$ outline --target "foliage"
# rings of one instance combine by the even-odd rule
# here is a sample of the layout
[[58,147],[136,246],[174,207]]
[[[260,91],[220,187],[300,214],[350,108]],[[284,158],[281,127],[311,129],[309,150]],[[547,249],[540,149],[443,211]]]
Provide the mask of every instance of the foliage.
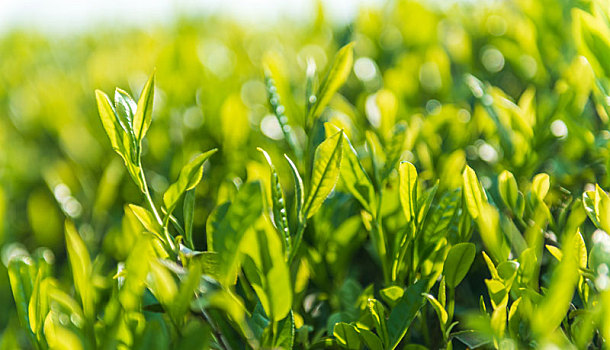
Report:
[[[321,6],[313,23],[300,25],[277,24],[270,30],[245,28],[226,20],[189,18],[149,33],[133,30],[93,33],[62,42],[32,33],[13,33],[0,40],[0,110],[9,117],[0,119],[0,235],[6,272],[0,283],[0,298],[11,310],[0,316],[4,330],[0,348],[72,349],[183,348],[245,349],[250,348],[444,349],[483,348],[605,348],[610,337],[610,218],[608,130],[610,12],[602,1],[537,1],[461,3],[442,9],[411,1],[396,1],[381,9],[364,9],[348,28],[328,23]],[[104,91],[119,84],[111,100]]]

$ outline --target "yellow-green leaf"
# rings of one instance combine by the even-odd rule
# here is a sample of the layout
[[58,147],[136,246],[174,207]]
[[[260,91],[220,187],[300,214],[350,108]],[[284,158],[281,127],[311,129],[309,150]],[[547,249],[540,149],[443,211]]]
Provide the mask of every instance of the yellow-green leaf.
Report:
[[341,87],[348,77],[351,71],[353,63],[353,47],[354,43],[349,43],[339,50],[328,73],[322,83],[316,95],[316,102],[310,110],[308,120],[314,119],[320,116],[338,89]]
[[311,178],[311,187],[309,191],[309,195],[304,208],[304,213],[307,218],[312,217],[317,211],[334,188],[337,182],[339,176],[342,153],[342,131],[341,131],[328,138],[318,146],[315,152],[313,167],[313,172]]
[[178,180],[170,186],[164,194],[163,198],[164,204],[167,210],[167,215],[169,216],[176,206],[178,201],[183,193],[195,187],[201,179],[203,172],[203,163],[212,155],[217,151],[217,149],[213,149],[195,157],[182,168]]
[[154,93],[155,72],[153,71],[142,91],[137,104],[137,109],[133,121],[133,128],[136,139],[139,143],[143,139],[152,121],[152,116]]
[[73,278],[76,290],[81,299],[83,310],[85,315],[89,320],[93,320],[94,314],[94,293],[92,279],[92,267],[89,253],[84,242],[77,231],[74,225],[67,220],[65,225],[66,247],[72,271]]
[[400,163],[399,168],[399,190],[400,202],[407,222],[413,221],[416,217],[417,207],[417,179],[418,175],[415,166],[409,162],[405,161]]
[[466,165],[462,175],[463,176],[464,196],[466,203],[467,208],[470,214],[473,219],[477,219],[481,210],[482,205],[487,202],[487,197],[473,169]]

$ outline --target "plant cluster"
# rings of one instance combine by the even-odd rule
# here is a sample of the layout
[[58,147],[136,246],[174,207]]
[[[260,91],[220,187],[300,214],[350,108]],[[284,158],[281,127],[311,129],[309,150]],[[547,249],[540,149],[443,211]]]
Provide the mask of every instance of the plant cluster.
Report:
[[[240,94],[224,95],[216,116],[197,133],[173,136],[174,147],[168,147],[172,119],[152,111],[172,111],[162,104],[184,104],[182,87],[162,91],[165,65],[158,65],[136,98],[118,87],[112,99],[99,89],[94,93],[102,128],[115,154],[101,177],[95,202],[77,205],[97,219],[106,211],[117,220],[110,228],[99,219],[88,222],[75,212],[75,199],[59,179],[68,177],[59,165],[49,166],[44,178],[65,212],[65,264],[55,264],[52,250],[38,249],[31,254],[18,245],[4,251],[18,321],[28,344],[37,349],[182,349],[315,348],[372,349],[559,348],[602,349],[610,338],[610,195],[602,189],[608,185],[608,107],[610,80],[610,13],[603,2],[572,2],[544,11],[546,2],[504,4],[470,24],[459,12],[443,15],[406,0],[390,6],[391,14],[364,10],[357,27],[321,74],[312,48],[301,68],[292,68],[300,58],[272,49],[258,56],[257,78],[242,85]],[[127,203],[112,203],[124,171],[128,176],[122,192]],[[253,124],[246,101],[254,111],[264,102],[262,117]],[[324,38],[322,14],[310,32]],[[471,57],[469,46],[481,47],[481,65]],[[183,117],[187,126],[198,111],[187,108]],[[65,147],[76,161],[82,156],[73,145]],[[8,338],[6,331],[1,345],[7,348],[19,342]],[[193,99],[206,102],[209,97],[193,94]],[[557,16],[546,24],[542,14]]]

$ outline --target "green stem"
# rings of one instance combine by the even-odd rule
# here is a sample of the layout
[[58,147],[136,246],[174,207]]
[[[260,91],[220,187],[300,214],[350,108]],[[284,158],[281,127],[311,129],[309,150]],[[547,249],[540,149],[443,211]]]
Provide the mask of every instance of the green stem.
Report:
[[448,315],[447,324],[451,324],[452,320],[453,320],[455,304],[455,288],[450,287],[448,293],[448,298],[447,311]]
[[387,250],[380,220],[375,217],[373,224],[371,233],[371,237],[373,240],[373,244],[376,246],[382,267],[382,269],[384,280],[384,284],[388,287],[391,283],[390,272],[388,268],[387,257]]
[[169,247],[170,251],[175,254],[176,247],[164,221],[161,218],[150,193],[142,166],[141,167],[141,162],[139,162],[140,172],[141,179],[143,183],[143,192],[154,215],[159,225],[161,225],[164,229],[164,234],[167,242],[166,243]]

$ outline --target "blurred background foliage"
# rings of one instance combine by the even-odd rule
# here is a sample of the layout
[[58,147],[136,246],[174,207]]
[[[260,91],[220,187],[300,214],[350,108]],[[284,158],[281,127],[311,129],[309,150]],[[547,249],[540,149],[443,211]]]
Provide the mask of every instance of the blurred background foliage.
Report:
[[[319,72],[324,72],[338,48],[353,41],[355,53],[354,69],[324,117],[343,126],[354,145],[363,145],[366,129],[376,130],[383,140],[397,121],[405,120],[408,132],[401,158],[416,163],[423,181],[439,178],[442,189],[461,186],[459,174],[467,163],[475,169],[485,188],[492,189],[498,173],[509,169],[522,184],[541,171],[551,174],[556,202],[567,191],[579,196],[588,182],[609,185],[606,171],[608,160],[608,117],[594,76],[600,65],[583,58],[574,34],[573,7],[590,11],[597,5],[589,1],[560,0],[468,2],[438,7],[422,1],[394,1],[379,8],[363,8],[351,24],[339,25],[328,20],[321,5],[312,22],[295,24],[285,20],[266,27],[250,27],[226,18],[182,16],[170,25],[160,25],[152,29],[99,27],[95,31],[58,36],[27,30],[8,31],[0,39],[0,242],[3,262],[21,250],[49,249],[38,252],[55,261],[59,276],[68,275],[62,223],[67,216],[76,222],[99,266],[125,259],[135,239],[122,234],[123,204],[141,196],[108,142],[98,117],[93,89],[111,91],[118,85],[136,96],[155,67],[157,75],[152,127],[147,138],[143,160],[157,200],[186,161],[197,151],[220,148],[198,189],[195,219],[195,244],[205,245],[205,222],[212,208],[233,195],[239,184],[262,175],[266,166],[256,147],[264,147],[274,158],[286,151],[281,130],[268,105],[263,69],[270,61],[279,72],[277,87],[298,141],[303,142],[302,129],[307,64],[313,60]],[[19,333],[5,266],[0,270],[0,329],[5,329],[2,343],[9,348]],[[278,163],[278,172],[288,174],[287,165]]]

